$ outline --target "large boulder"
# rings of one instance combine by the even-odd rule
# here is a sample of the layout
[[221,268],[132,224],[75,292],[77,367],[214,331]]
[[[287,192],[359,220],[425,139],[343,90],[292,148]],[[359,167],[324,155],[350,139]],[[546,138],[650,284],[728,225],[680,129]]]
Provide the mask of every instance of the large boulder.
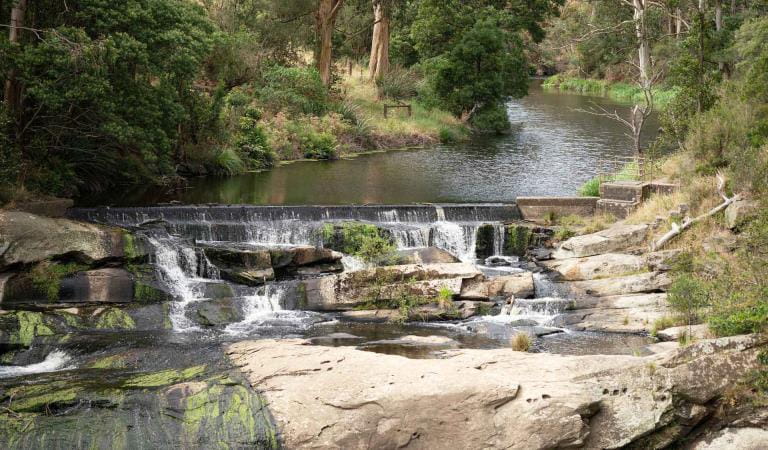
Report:
[[647,272],[637,274],[611,278],[558,283],[563,289],[567,289],[576,295],[588,295],[596,297],[665,291],[671,283],[671,277],[665,272]]
[[437,296],[441,290],[450,290],[454,295],[460,292],[463,279],[472,278],[480,274],[473,265],[461,263],[447,264],[404,265],[373,268],[301,281],[305,298],[299,301],[299,306],[304,309],[319,311],[330,311],[349,310],[362,305],[395,299],[404,295],[432,298]]
[[655,321],[672,314],[667,301],[667,295],[662,293],[655,294],[623,295],[596,298],[592,297],[580,298],[573,301],[568,310],[554,319],[554,325],[566,327],[577,330],[632,333],[647,333],[651,332]]
[[553,258],[560,259],[591,256],[608,253],[620,252],[641,246],[645,241],[650,229],[647,224],[630,225],[619,223],[605,230],[600,231],[596,233],[573,237],[562,243],[558,249],[553,254]]
[[508,349],[486,350],[445,350],[441,359],[412,359],[342,347],[307,346],[303,340],[265,340],[234,343],[227,348],[228,356],[254,386],[264,392],[286,448],[487,448],[536,449],[570,447],[617,448],[632,444],[638,448],[660,448],[676,442],[715,411],[714,401],[746,374],[759,366],[757,356],[766,346],[763,338],[744,336],[703,342],[646,357],[626,356],[560,356],[515,352]]
[[450,253],[442,249],[435,247],[425,247],[427,248],[422,248],[403,250],[398,251],[398,259],[404,264],[434,264],[457,263],[461,261],[459,259]]
[[58,257],[64,257],[87,263],[112,258],[129,257],[131,240],[126,232],[121,229],[63,219],[41,217],[29,213],[16,211],[0,211],[0,270],[12,265],[19,264],[23,265]]
[[636,272],[645,268],[645,261],[641,256],[626,254],[609,253],[581,258],[572,258],[548,261],[543,263],[546,267],[557,273],[559,279],[567,281],[573,281],[588,280],[618,276],[632,272]]
[[281,269],[291,267],[298,267],[321,264],[338,263],[342,258],[342,254],[330,249],[308,246],[298,246],[296,247],[274,248],[269,250],[271,257],[271,264],[274,269]]
[[207,327],[221,326],[240,321],[244,319],[244,313],[236,298],[227,297],[218,299],[195,302],[187,314],[191,319],[200,324]]
[[663,341],[677,341],[683,336],[687,336],[690,338],[698,340],[710,338],[714,337],[707,324],[696,324],[698,325],[682,326],[677,326],[664,329],[657,332],[657,337]]
[[764,450],[768,445],[768,429],[747,426],[745,427],[732,427],[726,428],[705,438],[697,439],[690,448],[693,450],[721,450],[725,449],[744,450]]
[[487,279],[481,275],[464,281],[460,294],[460,298],[470,300],[487,300],[501,297],[506,298],[510,297],[523,298],[529,298],[535,296],[535,287],[532,272],[523,272],[514,274],[496,277]]

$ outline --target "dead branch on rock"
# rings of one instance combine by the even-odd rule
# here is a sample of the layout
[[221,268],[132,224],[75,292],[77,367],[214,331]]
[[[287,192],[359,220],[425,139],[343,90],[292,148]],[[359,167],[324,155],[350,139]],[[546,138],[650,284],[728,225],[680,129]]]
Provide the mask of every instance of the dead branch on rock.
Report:
[[717,174],[718,184],[718,192],[723,200],[721,204],[704,214],[692,219],[686,216],[682,223],[683,224],[672,223],[672,229],[651,245],[651,251],[655,251],[677,236],[697,222],[701,221],[718,213],[726,208],[732,203],[740,199],[739,195],[728,198],[724,191],[725,183],[725,177],[720,173]]

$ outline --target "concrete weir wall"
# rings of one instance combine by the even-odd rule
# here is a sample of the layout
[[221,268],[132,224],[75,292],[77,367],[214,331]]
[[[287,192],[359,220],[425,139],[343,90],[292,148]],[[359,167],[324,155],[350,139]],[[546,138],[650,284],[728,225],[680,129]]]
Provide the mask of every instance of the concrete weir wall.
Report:
[[537,221],[541,221],[548,215],[553,214],[558,217],[574,214],[582,216],[589,216],[594,215],[599,197],[517,197],[516,203],[524,220]]

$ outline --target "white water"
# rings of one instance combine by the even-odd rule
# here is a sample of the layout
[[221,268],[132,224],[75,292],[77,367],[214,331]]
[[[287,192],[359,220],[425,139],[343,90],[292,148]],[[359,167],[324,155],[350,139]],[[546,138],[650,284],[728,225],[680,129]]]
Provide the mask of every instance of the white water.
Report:
[[6,378],[41,373],[52,372],[71,368],[68,364],[71,359],[69,355],[64,352],[59,350],[55,350],[48,354],[45,359],[41,362],[25,366],[0,366],[0,378]]
[[344,254],[341,261],[345,272],[355,271],[364,269],[368,267],[368,264],[367,264],[359,258],[354,256]]
[[440,221],[435,223],[434,245],[437,247],[447,251],[455,256],[463,262],[474,262],[475,258],[476,238],[477,226],[464,226],[452,222]]
[[190,303],[200,300],[201,295],[194,287],[204,280],[196,278],[197,270],[197,256],[194,249],[183,245],[171,237],[148,237],[149,242],[155,248],[154,259],[155,265],[162,280],[171,292],[175,299],[171,306],[169,317],[175,331],[191,331],[200,329],[185,315],[187,307]]

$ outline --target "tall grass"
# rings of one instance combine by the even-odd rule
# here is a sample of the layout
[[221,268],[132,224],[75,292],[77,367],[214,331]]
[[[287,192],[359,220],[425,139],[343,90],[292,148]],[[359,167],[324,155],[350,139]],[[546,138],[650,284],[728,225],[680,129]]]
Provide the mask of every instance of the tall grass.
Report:
[[[545,89],[554,89],[588,95],[605,96],[621,102],[632,103],[640,102],[644,100],[644,95],[642,89],[637,86],[622,82],[617,82],[613,83],[605,80],[586,79],[561,75],[555,75],[546,79],[542,85]],[[657,108],[664,109],[674,98],[678,94],[678,90],[674,88],[657,87],[652,90],[654,103]]]

